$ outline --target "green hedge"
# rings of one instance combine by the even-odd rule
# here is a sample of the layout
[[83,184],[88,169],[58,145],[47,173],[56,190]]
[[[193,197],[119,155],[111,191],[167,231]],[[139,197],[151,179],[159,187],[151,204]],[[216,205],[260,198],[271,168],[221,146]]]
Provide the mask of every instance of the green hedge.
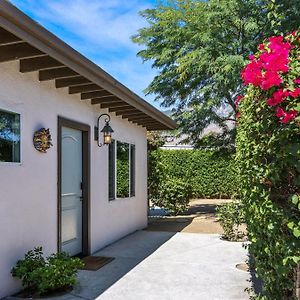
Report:
[[[272,37],[259,46],[259,50],[243,72],[244,76],[249,73],[250,83],[239,105],[240,118],[238,122],[237,149],[237,159],[239,167],[240,193],[245,213],[249,242],[248,249],[255,262],[256,275],[263,280],[263,291],[254,299],[273,300],[290,300],[295,299],[295,284],[294,280],[295,270],[300,261],[300,115],[300,82],[296,83],[300,77],[300,30],[284,37]],[[268,72],[274,76],[278,76],[281,82],[280,87],[272,85],[268,90],[264,85],[266,81],[259,85],[256,82]],[[276,55],[276,60],[272,60],[269,65],[264,65],[268,70],[260,68],[251,70],[254,64],[260,65],[269,54]],[[284,72],[278,72],[278,62],[284,62],[290,66]],[[276,96],[282,93],[282,98]],[[259,74],[252,74],[255,70]]]
[[226,151],[198,150],[156,150],[149,153],[149,199],[154,198],[163,182],[167,181],[170,178],[177,178],[189,183],[192,189],[192,193],[193,197],[214,198],[230,198],[237,190],[238,183],[236,175],[236,165],[234,159],[234,153]]

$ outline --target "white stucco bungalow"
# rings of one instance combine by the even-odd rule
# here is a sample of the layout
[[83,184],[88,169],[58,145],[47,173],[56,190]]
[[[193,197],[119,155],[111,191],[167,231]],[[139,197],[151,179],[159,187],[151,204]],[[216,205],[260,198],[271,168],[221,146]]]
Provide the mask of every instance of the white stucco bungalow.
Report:
[[[0,0],[0,237],[0,299],[20,289],[20,282],[12,278],[10,271],[18,259],[23,257],[24,253],[38,245],[43,246],[46,254],[62,250],[74,255],[81,254],[88,255],[132,232],[144,228],[147,224],[147,149],[146,134],[147,130],[169,130],[175,128],[176,124],[172,120],[150,105],[108,74],[17,9],[7,1]],[[97,123],[98,117],[104,113],[110,116],[109,124],[114,131],[112,135],[113,141],[110,145],[97,146],[103,142],[102,132],[99,138],[95,126],[101,130],[108,117],[104,115]],[[48,129],[52,139],[52,146],[48,149],[49,136],[42,128]]]

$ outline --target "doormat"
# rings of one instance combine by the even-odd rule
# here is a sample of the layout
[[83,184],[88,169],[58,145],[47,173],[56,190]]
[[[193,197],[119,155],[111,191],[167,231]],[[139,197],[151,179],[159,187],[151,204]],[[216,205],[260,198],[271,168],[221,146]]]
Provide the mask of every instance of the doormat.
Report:
[[99,270],[102,267],[114,260],[114,258],[110,257],[92,256],[87,256],[83,258],[82,259],[82,260],[85,265],[82,269],[84,270],[95,271]]

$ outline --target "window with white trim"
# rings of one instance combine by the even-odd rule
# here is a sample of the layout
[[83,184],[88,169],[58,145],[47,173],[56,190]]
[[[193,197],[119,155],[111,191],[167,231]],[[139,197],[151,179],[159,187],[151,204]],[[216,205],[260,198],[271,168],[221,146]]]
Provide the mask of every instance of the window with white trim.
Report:
[[19,163],[21,162],[20,155],[21,151],[20,146],[20,115],[16,113],[0,110],[0,162]]

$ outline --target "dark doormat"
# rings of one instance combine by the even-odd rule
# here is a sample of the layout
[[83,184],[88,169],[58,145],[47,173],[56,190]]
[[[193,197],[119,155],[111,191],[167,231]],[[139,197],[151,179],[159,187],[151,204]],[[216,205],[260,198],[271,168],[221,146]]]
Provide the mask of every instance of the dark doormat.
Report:
[[81,259],[83,261],[85,265],[82,269],[84,270],[95,271],[99,270],[100,268],[114,260],[114,258],[110,257],[92,256],[87,256]]

